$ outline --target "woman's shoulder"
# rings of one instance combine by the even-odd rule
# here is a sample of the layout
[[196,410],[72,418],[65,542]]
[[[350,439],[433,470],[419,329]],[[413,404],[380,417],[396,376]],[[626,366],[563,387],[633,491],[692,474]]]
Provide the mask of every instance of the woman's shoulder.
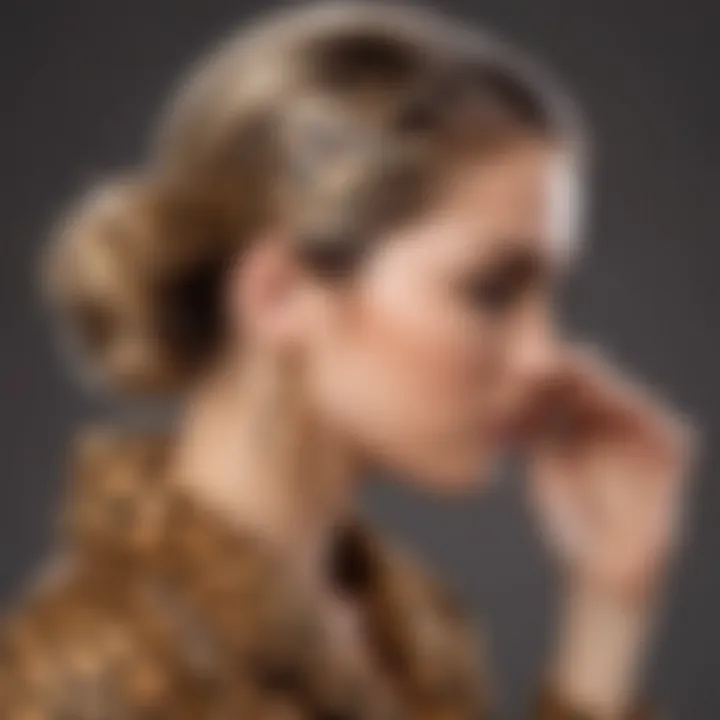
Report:
[[130,708],[159,702],[169,680],[151,629],[133,611],[122,590],[122,557],[104,552],[114,536],[125,532],[130,540],[134,531],[126,516],[130,504],[136,513],[143,506],[145,493],[136,483],[134,474],[124,471],[132,461],[132,455],[150,455],[155,444],[145,441],[112,445],[101,431],[85,434],[73,448],[65,502],[61,506],[59,527],[53,552],[3,608],[0,617],[0,706],[9,720],[17,718],[109,718],[110,707],[121,703]]
[[102,592],[90,589],[74,569],[61,569],[59,576],[53,567],[52,577],[43,577],[37,586],[18,594],[11,607],[5,609],[0,627],[0,706],[8,720],[30,717],[46,720],[69,717],[77,720],[108,717],[117,702],[132,708],[160,703],[165,687],[165,669],[154,651],[151,636],[142,633],[130,614],[104,600]]

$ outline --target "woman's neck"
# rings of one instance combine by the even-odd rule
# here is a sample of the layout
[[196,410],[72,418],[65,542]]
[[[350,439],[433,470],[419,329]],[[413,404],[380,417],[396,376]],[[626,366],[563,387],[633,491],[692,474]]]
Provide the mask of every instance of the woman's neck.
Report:
[[287,370],[258,357],[240,369],[218,371],[199,391],[188,405],[175,459],[175,475],[186,491],[227,518],[230,522],[260,535],[291,557],[294,567],[314,581],[323,581],[326,554],[330,547],[334,529],[351,513],[357,477],[350,455],[326,428],[322,428],[292,388]]

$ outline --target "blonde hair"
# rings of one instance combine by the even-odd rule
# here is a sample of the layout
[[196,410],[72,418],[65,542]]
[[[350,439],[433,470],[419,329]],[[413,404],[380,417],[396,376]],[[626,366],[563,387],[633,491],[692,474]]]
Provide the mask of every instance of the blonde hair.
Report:
[[472,151],[488,151],[521,135],[532,134],[566,142],[578,134],[563,97],[538,78],[536,71],[496,41],[416,9],[372,4],[329,4],[286,11],[234,35],[200,63],[169,105],[150,158],[143,167],[97,186],[63,217],[46,265],[50,296],[86,355],[109,383],[119,389],[150,392],[182,388],[202,369],[222,342],[223,330],[219,295],[224,269],[269,224],[283,224],[301,256],[313,269],[329,274],[348,273],[382,230],[422,208],[443,172],[441,165]]

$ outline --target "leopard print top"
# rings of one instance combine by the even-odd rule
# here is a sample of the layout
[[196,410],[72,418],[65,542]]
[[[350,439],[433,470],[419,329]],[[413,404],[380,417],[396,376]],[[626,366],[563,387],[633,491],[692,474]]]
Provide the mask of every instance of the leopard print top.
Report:
[[[367,631],[374,649],[399,691],[400,702],[392,706],[337,658],[324,634],[320,613],[290,581],[281,559],[255,537],[241,533],[196,504],[165,477],[165,462],[170,442],[154,436],[110,437],[99,435],[84,443],[75,466],[62,537],[63,563],[54,577],[24,596],[6,616],[0,649],[0,720],[481,720],[488,717],[488,697],[470,624],[448,593],[402,552],[358,520],[345,528],[338,542],[336,569],[339,581],[363,598],[369,619]],[[533,715],[540,720],[582,720],[549,693],[544,693]]]

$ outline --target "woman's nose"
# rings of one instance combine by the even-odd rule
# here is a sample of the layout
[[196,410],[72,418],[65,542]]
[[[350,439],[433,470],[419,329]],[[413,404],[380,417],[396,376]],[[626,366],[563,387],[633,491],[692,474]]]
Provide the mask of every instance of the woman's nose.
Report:
[[516,372],[526,383],[531,384],[541,383],[551,377],[557,370],[560,360],[560,342],[555,327],[549,322],[537,322],[526,328],[517,347],[516,362]]

